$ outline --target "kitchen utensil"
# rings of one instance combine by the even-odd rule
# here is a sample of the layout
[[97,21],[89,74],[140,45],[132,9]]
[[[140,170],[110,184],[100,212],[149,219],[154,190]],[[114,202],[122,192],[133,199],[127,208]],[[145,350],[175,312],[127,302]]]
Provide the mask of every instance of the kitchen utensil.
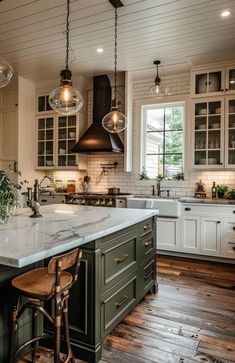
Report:
[[108,192],[108,194],[113,195],[121,193],[120,192],[120,188],[114,188],[116,187],[112,188],[107,188]]

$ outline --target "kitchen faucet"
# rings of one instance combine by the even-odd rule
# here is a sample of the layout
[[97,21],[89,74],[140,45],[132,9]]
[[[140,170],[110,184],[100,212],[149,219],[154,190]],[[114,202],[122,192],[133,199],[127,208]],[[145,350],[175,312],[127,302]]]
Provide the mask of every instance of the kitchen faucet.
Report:
[[161,192],[162,192],[166,191],[167,193],[167,197],[169,197],[169,190],[165,189],[161,189],[161,187],[160,182],[157,182],[156,186],[157,194],[155,195],[160,196],[161,196]]

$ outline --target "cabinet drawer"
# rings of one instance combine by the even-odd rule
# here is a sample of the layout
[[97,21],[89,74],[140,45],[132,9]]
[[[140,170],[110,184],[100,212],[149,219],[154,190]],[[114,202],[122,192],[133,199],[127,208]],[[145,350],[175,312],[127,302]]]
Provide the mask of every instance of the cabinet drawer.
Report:
[[140,224],[141,237],[144,236],[149,233],[153,231],[153,220],[154,219],[150,218],[144,221]]
[[136,299],[136,287],[137,279],[135,275],[131,280],[121,287],[113,294],[108,298],[102,302],[101,309],[101,322],[102,336],[112,330],[114,326],[116,326],[117,322],[121,320],[123,316],[127,313],[129,308],[135,303]]
[[223,239],[221,253],[222,253],[222,257],[226,257],[233,258],[235,259],[235,237],[230,237],[232,238],[227,237]]
[[154,259],[144,267],[143,273],[143,277],[144,295],[149,290],[154,283],[155,281],[156,271],[156,260]]
[[235,219],[233,220],[224,220],[223,228],[223,232],[224,236],[234,236],[234,240],[235,238]]
[[147,236],[146,237],[141,239],[142,250],[142,254],[141,259],[145,259],[149,257],[150,255],[154,253],[155,247],[155,239],[153,235],[153,234]]
[[102,250],[102,277],[103,291],[109,287],[111,287],[121,278],[123,273],[127,273],[131,267],[135,267],[137,258],[137,234],[129,233],[124,235],[119,239],[114,239],[111,244],[106,245]]
[[200,205],[198,204],[192,204],[182,203],[182,213],[185,215],[189,215],[192,213],[198,214],[211,215],[211,216],[215,215],[219,216],[223,215],[234,216],[235,218],[235,205],[233,206],[226,206],[219,204],[207,204],[201,203]]

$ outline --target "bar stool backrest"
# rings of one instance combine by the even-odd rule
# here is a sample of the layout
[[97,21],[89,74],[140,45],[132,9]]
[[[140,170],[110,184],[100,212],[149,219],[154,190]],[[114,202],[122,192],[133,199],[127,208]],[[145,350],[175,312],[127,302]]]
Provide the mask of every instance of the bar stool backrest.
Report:
[[80,264],[81,256],[82,256],[82,252],[78,247],[77,249],[62,255],[52,257],[48,265],[48,273],[50,274],[54,274],[54,272],[57,276],[61,271],[66,270],[74,266],[73,278],[73,282],[77,281]]

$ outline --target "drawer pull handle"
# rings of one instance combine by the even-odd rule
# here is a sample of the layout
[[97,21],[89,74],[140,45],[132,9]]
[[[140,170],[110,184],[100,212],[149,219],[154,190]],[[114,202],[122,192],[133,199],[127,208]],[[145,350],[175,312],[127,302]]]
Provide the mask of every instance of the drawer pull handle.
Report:
[[145,241],[145,245],[144,243],[145,247],[147,247],[154,245],[153,244],[153,240],[152,240]]
[[235,210],[233,210],[233,214],[235,214]]
[[234,232],[235,231],[235,227],[233,227]]
[[235,245],[235,242],[228,242],[229,245]]
[[217,221],[217,224],[220,224],[221,222],[222,221]]
[[124,254],[122,258],[117,258],[116,257],[115,262],[118,264],[122,262],[126,259],[127,259],[129,255],[128,254]]
[[186,211],[191,211],[191,208],[190,207],[186,207],[185,210]]
[[148,274],[144,276],[144,280],[146,280],[152,275],[153,271],[151,270]]
[[151,228],[151,224],[145,224],[144,226],[144,230],[146,230],[150,228]]
[[128,299],[128,296],[124,295],[122,299],[119,303],[115,303],[116,307],[116,308],[120,308]]
[[235,251],[235,247],[232,247],[232,250]]

